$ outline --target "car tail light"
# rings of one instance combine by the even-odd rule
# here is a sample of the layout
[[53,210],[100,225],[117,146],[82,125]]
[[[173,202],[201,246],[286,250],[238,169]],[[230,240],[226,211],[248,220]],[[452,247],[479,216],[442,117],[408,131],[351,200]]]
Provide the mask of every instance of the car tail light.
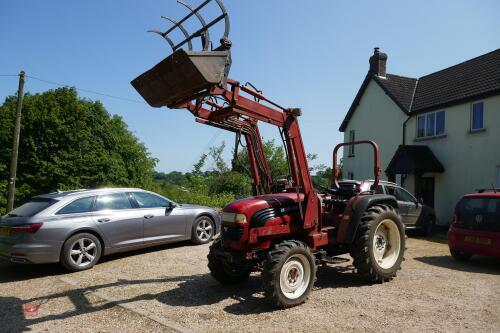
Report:
[[28,225],[16,227],[12,227],[11,230],[12,233],[22,233],[33,234],[37,232],[43,225],[43,222],[40,222],[36,223]]

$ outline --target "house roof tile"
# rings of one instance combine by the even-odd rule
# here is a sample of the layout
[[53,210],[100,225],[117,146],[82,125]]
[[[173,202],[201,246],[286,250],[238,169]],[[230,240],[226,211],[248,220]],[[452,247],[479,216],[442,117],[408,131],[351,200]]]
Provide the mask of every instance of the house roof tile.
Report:
[[491,52],[417,79],[387,73],[386,79],[369,72],[368,73],[339,129],[342,133],[346,128],[348,123],[360,101],[369,82],[372,78],[378,84],[399,107],[402,111],[410,115],[486,97],[500,94],[500,48]]
[[495,94],[500,93],[500,49],[496,50],[453,66],[425,76],[419,79],[419,83],[417,87],[411,112],[416,113],[458,103],[490,94]]

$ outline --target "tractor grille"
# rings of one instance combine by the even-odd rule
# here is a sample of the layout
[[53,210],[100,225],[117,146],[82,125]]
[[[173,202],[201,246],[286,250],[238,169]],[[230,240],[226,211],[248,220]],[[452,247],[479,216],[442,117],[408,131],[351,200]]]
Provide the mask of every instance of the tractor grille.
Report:
[[277,217],[288,215],[299,212],[299,206],[291,206],[283,208],[279,207],[275,208],[272,207],[260,210],[254,214],[251,220],[250,227],[262,227],[268,221]]
[[244,228],[240,226],[235,227],[223,225],[222,228],[222,238],[225,240],[236,241],[240,241],[242,237],[244,232]]

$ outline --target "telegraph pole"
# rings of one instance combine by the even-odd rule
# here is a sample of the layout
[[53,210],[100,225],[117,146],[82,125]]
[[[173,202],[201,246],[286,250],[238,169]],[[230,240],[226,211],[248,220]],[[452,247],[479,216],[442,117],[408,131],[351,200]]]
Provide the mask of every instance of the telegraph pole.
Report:
[[11,154],[11,158],[10,171],[8,183],[7,210],[7,212],[13,211],[14,203],[15,186],[17,169],[18,151],[20,137],[21,115],[24,92],[25,72],[21,71],[19,75],[19,83],[17,101],[17,109],[15,126],[14,131],[13,146]]

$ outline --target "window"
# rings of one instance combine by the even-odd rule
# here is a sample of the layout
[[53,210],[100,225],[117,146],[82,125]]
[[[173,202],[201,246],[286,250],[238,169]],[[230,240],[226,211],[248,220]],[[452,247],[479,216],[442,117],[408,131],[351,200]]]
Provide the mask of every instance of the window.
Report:
[[67,205],[56,213],[56,215],[60,215],[73,214],[91,212],[95,197],[93,196],[89,197],[78,199],[74,201]]
[[418,116],[417,123],[417,136],[418,138],[425,137],[425,115],[423,116]]
[[58,201],[51,199],[39,198],[35,198],[8,213],[8,216],[15,217],[31,217],[39,213],[47,208],[53,204]]
[[131,194],[134,197],[138,204],[140,208],[153,208],[166,207],[170,206],[170,201],[159,196],[150,193],[144,192],[135,192]]
[[416,198],[407,191],[406,190],[402,188],[398,188],[398,194],[401,199],[401,201],[412,202],[417,202]]
[[435,136],[435,113],[431,113],[429,114],[428,114],[426,118],[427,118],[426,136]]
[[410,193],[403,189],[399,187],[391,186],[386,186],[386,190],[387,194],[395,196],[398,201],[409,202],[416,202],[416,200]]
[[436,112],[428,113],[417,117],[417,138],[421,138],[441,136],[445,134],[445,111],[438,111]]
[[[349,142],[354,142],[355,140],[355,131],[353,130],[352,129],[349,133]],[[350,145],[348,149],[349,155],[350,156],[354,156],[354,151],[355,146],[354,145]]]
[[109,210],[121,210],[132,209],[132,206],[129,200],[127,195],[124,193],[111,193],[113,194],[101,195],[99,196],[96,203],[96,211]]
[[472,131],[476,130],[480,130],[484,128],[484,103],[482,102],[477,102],[472,104],[471,117],[471,129]]
[[440,111],[436,113],[436,129],[435,131],[436,135],[444,135],[445,133],[445,113],[444,111]]

